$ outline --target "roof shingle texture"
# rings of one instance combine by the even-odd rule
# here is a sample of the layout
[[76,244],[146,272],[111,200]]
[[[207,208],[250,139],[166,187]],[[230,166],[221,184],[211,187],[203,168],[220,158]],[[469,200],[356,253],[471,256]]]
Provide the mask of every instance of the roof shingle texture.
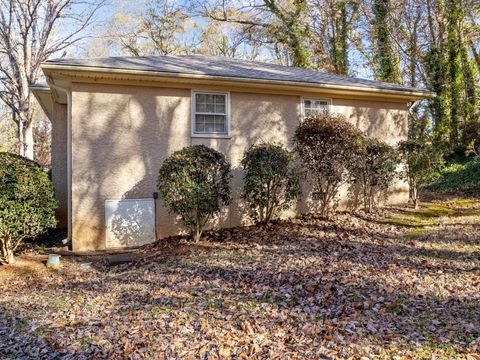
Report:
[[244,79],[292,82],[316,85],[351,86],[362,87],[369,89],[373,89],[429,93],[429,91],[400,85],[365,79],[344,76],[313,70],[291,67],[268,63],[220,57],[215,57],[199,55],[173,56],[118,57],[83,59],[71,59],[67,58],[50,60],[46,62],[63,65],[115,69],[123,69],[192,75],[204,75],[212,77],[226,77]]

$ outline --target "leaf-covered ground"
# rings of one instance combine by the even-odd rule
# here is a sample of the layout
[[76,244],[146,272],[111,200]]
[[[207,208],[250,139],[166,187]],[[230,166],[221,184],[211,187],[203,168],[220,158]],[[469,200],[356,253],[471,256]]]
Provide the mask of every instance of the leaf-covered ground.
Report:
[[312,359],[332,358],[395,359],[480,359],[480,201],[452,200],[444,203],[432,203],[417,212],[407,208],[391,208],[375,215],[342,213],[331,222],[308,216],[263,227],[238,228],[209,234],[207,240],[193,246],[177,238],[147,246],[133,253],[134,263],[109,267],[106,256],[62,257],[62,266],[58,271],[48,270],[39,261],[41,255],[27,254],[20,257],[16,266],[0,268],[0,358],[92,358],[247,359],[251,358]]

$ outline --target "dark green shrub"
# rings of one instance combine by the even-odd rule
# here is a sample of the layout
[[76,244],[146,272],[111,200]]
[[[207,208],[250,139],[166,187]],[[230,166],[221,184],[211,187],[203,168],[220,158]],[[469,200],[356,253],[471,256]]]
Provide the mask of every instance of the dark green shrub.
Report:
[[314,190],[320,204],[320,215],[325,216],[337,205],[339,187],[350,180],[348,174],[350,169],[356,161],[363,138],[362,133],[353,125],[348,122],[344,116],[324,113],[308,117],[300,124],[295,133],[295,144],[300,158],[310,174],[314,184]]
[[34,238],[56,225],[55,212],[57,205],[54,195],[54,188],[46,173],[33,161],[11,153],[0,153],[0,263],[14,263],[14,252],[25,239]]
[[203,145],[194,145],[175,152],[165,160],[159,172],[158,185],[160,193],[168,209],[173,213],[179,216],[182,222],[192,234],[195,241],[199,240],[205,227],[209,220],[220,212],[222,206],[228,205],[231,199],[229,182],[231,178],[230,167],[223,154]]
[[281,146],[272,144],[252,145],[245,153],[241,163],[244,169],[244,181],[243,198],[246,202],[248,206],[250,215],[255,222],[261,223],[270,221],[273,217],[277,216],[279,211],[288,209],[299,196],[301,192],[300,181],[300,173],[295,160],[294,154]]
[[410,199],[413,203],[416,210],[417,209],[419,200],[418,191],[419,186],[428,181],[432,175],[443,163],[443,159],[442,152],[438,150],[430,143],[426,141],[410,140],[399,142],[398,148],[404,168],[402,172],[403,178],[408,181],[410,190]]
[[398,163],[398,157],[395,148],[380,140],[372,138],[365,138],[356,162],[352,168],[352,175],[356,184],[360,184],[363,194],[364,206],[367,211],[372,211],[375,207],[376,201],[381,192],[386,191],[393,181],[396,175],[396,170]]

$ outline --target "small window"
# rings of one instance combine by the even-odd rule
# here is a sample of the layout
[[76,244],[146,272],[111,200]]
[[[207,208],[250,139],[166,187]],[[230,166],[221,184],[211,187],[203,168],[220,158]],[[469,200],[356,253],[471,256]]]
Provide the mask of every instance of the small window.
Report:
[[228,94],[222,93],[205,93],[195,92],[192,99],[193,113],[192,125],[193,129],[193,134],[203,134],[228,135]]
[[302,101],[302,115],[305,116],[321,113],[329,113],[330,111],[330,102],[329,100],[321,99],[307,99],[305,97]]

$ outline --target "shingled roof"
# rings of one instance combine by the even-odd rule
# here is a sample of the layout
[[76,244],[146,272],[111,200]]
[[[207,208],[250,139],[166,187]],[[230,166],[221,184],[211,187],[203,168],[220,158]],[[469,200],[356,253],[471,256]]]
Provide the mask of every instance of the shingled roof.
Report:
[[268,63],[220,57],[215,57],[199,55],[173,56],[162,56],[124,57],[116,57],[85,59],[74,59],[68,58],[49,60],[46,64],[87,68],[122,69],[137,71],[145,71],[155,73],[193,75],[201,75],[216,78],[229,78],[284,82],[301,83],[308,85],[319,86],[323,85],[347,87],[352,86],[360,88],[391,91],[423,93],[426,97],[433,95],[429,90],[415,88],[389,83],[359,78],[343,76],[314,70],[304,69]]

